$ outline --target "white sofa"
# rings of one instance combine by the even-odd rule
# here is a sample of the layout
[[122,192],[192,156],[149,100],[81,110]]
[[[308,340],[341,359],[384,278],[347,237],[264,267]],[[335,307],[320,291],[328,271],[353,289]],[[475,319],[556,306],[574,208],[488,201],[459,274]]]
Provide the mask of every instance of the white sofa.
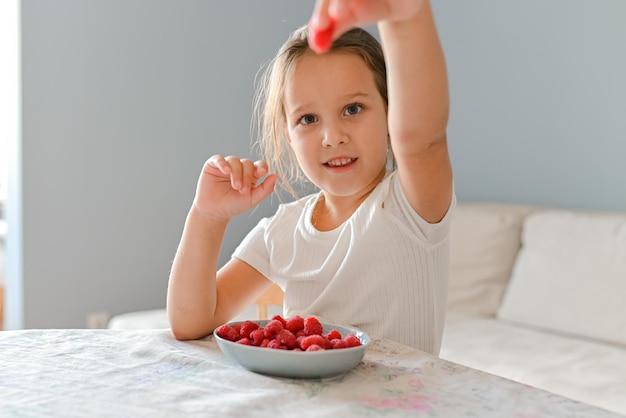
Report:
[[[564,396],[626,415],[626,214],[595,213],[497,204],[477,204],[459,203],[454,214],[451,236],[451,255],[448,315],[440,356],[452,361],[528,384]],[[111,320],[109,328],[159,328],[168,326],[164,309],[120,315]],[[242,313],[244,318],[253,317],[255,311]]]
[[603,213],[495,204],[462,204],[457,206],[451,234],[451,256],[448,313],[440,357],[528,384],[542,389],[626,415],[626,214]]

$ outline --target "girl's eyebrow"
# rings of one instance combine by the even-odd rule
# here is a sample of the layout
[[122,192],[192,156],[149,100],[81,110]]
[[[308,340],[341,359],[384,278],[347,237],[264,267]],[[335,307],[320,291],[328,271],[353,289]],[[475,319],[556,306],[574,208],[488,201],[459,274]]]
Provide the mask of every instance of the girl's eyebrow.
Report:
[[310,105],[306,103],[304,103],[296,106],[289,111],[288,114],[298,114],[303,112],[303,109],[310,107]]
[[362,92],[358,92],[354,93],[346,94],[347,95],[343,96],[343,99],[348,101],[353,100],[359,98],[366,98],[370,96],[368,93]]
[[[364,99],[372,96],[368,93],[362,92],[353,92],[355,93],[350,93],[340,96],[340,100],[348,102],[353,101],[359,99]],[[311,105],[308,103],[302,103],[304,104],[299,104],[294,107],[288,114],[295,114],[302,113],[303,109],[308,109]]]

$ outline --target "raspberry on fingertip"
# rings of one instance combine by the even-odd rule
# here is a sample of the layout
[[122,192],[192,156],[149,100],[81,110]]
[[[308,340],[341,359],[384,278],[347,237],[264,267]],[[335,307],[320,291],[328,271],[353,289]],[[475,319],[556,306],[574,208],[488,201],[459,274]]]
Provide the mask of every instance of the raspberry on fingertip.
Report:
[[325,29],[318,29],[317,25],[313,26],[312,24],[310,27],[310,43],[311,47],[315,52],[319,53],[323,53],[328,51],[331,47],[336,24],[334,20],[330,17],[330,22]]

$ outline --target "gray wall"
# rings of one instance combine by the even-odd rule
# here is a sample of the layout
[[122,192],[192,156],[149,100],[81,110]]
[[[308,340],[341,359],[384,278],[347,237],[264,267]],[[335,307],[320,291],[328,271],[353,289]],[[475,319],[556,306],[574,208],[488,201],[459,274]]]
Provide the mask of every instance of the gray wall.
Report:
[[[164,306],[168,274],[202,163],[213,153],[250,155],[250,124],[254,77],[262,64],[271,56],[290,32],[307,21],[313,2],[275,1],[189,1],[141,0],[123,1],[23,1],[22,6],[23,89],[22,93],[23,251],[23,327],[84,327],[89,312],[107,311],[112,314]],[[229,230],[221,263],[225,261],[240,239],[272,205],[270,201],[254,213],[237,218]],[[14,306],[7,321],[9,327],[19,327]],[[19,292],[9,282],[7,292]]]
[[468,201],[494,201],[604,210],[626,210],[626,2],[622,0],[447,0],[433,2],[449,66],[452,105],[449,133],[457,194],[460,199]]
[[[248,154],[253,79],[262,62],[269,58],[291,30],[307,21],[313,2],[234,0],[228,2],[152,0],[114,1],[22,1],[23,93],[22,198],[12,198],[13,247],[10,251],[8,328],[84,327],[87,313],[104,310],[113,313],[164,307],[168,273],[202,162],[213,153]],[[449,66],[452,106],[449,134],[457,193],[461,201],[494,201],[609,210],[626,210],[625,118],[626,82],[626,3],[621,0],[433,0]],[[222,262],[257,219],[270,212],[276,202],[269,202],[253,213],[234,220],[225,243]]]

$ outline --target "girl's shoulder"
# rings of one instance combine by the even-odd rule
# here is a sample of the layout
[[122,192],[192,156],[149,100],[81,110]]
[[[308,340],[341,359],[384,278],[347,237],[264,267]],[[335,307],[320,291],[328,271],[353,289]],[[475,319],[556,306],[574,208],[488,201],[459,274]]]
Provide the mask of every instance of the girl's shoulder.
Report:
[[289,202],[281,203],[278,207],[277,211],[300,212],[310,206],[315,204],[320,195],[320,192],[316,192],[300,197],[293,201]]
[[279,204],[279,205],[274,215],[269,219],[273,222],[281,222],[290,219],[299,219],[306,211],[311,209],[315,204],[321,193],[317,192],[299,198],[293,201]]

